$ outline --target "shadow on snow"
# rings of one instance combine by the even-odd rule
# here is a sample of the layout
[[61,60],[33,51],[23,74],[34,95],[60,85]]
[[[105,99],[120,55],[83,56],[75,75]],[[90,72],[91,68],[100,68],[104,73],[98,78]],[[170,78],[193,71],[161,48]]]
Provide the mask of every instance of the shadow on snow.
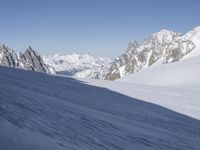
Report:
[[186,150],[198,150],[200,146],[200,121],[178,113],[160,106],[129,97],[109,90],[108,89],[89,85],[83,82],[67,77],[51,76],[44,74],[3,67],[0,67],[0,149],[5,150],[18,150],[33,149],[42,150],[46,149],[50,150],[71,149],[84,150],[88,149],[103,150],[127,150],[134,149],[149,150],[154,149],[171,150],[175,149]]

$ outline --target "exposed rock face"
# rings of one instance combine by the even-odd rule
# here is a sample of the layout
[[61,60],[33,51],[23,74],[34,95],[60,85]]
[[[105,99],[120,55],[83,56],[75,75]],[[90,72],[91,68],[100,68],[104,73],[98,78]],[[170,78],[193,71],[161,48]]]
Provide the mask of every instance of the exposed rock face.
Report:
[[118,57],[107,67],[107,71],[103,71],[102,79],[109,80],[114,80],[119,78],[136,72],[155,63],[159,63],[163,64],[178,61],[182,59],[182,58],[193,50],[194,50],[196,46],[195,42],[190,39],[192,38],[188,38],[187,34],[181,34],[166,30],[161,30],[161,31],[153,34],[141,44],[138,44],[138,43],[134,41],[129,43],[126,53]]
[[36,51],[34,51],[30,46],[24,53],[20,53],[19,55],[13,50],[3,45],[4,46],[0,46],[0,65],[16,68],[19,68],[34,71],[46,73],[50,73],[51,74],[55,73],[54,69],[53,68],[46,65],[43,61],[42,57],[39,55],[38,55]]
[[15,50],[10,49],[4,45],[2,46],[0,46],[0,64],[4,66],[15,67],[19,67],[19,62],[17,54],[13,51]]
[[51,73],[50,69],[48,67],[43,61],[42,57],[39,55],[38,55],[36,51],[34,51],[30,46],[24,53],[20,53],[19,56],[22,63],[26,69],[33,71],[48,73]]

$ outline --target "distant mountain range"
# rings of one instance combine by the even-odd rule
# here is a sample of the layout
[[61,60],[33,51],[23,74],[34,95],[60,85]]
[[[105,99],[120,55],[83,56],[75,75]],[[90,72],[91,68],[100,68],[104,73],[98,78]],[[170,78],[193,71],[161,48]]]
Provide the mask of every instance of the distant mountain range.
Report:
[[191,31],[184,34],[166,30],[162,30],[149,36],[143,43],[139,43],[135,41],[131,41],[128,45],[127,51],[120,56],[113,59],[97,57],[92,56],[88,54],[79,54],[63,55],[59,54],[44,56],[41,57],[39,54],[30,47],[23,53],[18,54],[4,45],[0,47],[0,64],[6,66],[41,72],[50,73],[55,73],[69,75],[77,77],[86,78],[91,78],[107,80],[113,80],[129,75],[149,66],[159,64],[164,64],[173,62],[181,60],[188,57],[192,57],[200,54],[200,27],[196,27]]
[[103,68],[108,66],[112,61],[112,60],[108,58],[96,57],[93,56],[89,54],[80,54],[74,53],[70,55],[55,54],[55,55],[42,56],[45,63],[55,68],[56,72],[59,74],[61,74],[73,76],[81,78],[103,78],[99,75],[101,75],[101,70],[103,70]]

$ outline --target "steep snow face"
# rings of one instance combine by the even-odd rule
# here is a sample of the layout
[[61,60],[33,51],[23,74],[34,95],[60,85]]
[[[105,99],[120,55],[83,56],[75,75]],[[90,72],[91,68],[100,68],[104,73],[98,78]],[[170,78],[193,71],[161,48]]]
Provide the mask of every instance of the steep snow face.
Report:
[[[52,76],[45,74],[28,71],[19,70],[11,68],[0,67],[0,134],[0,150],[47,150],[86,150],[90,149],[101,150],[111,150],[115,149],[122,150],[129,150],[133,149],[142,150],[175,150],[179,149],[184,150],[198,150],[200,146],[200,121],[170,110],[160,106],[149,103],[114,92],[105,88],[89,85],[81,81],[66,77]],[[97,81],[103,83],[117,83],[118,82]],[[124,88],[119,83],[117,88]],[[131,91],[130,86],[125,91]]]
[[72,75],[76,77],[87,78],[100,78],[99,75],[99,73],[103,67],[108,65],[111,61],[111,59],[107,58],[95,57],[88,54],[79,54],[75,53],[70,55],[65,55],[57,54],[50,56],[43,56],[44,61],[45,63],[50,65],[53,66],[58,74]]
[[54,74],[55,72],[53,68],[45,64],[42,59],[40,55],[38,55],[36,51],[35,51],[30,47],[23,53],[18,54],[13,50],[3,45],[4,46],[0,46],[0,65],[16,68],[19,68],[34,71],[47,73]]
[[159,61],[160,64],[163,64],[178,61],[182,59],[185,56],[196,49],[199,49],[198,45],[199,41],[198,41],[200,34],[199,30],[195,29],[195,30],[188,33],[184,35],[182,34],[166,30],[162,30],[159,32],[153,34],[148,38],[141,44],[136,43],[138,42],[130,42],[128,46],[127,51],[126,53],[116,58],[112,63],[103,76],[103,79],[114,80],[121,77],[129,75],[149,66]]

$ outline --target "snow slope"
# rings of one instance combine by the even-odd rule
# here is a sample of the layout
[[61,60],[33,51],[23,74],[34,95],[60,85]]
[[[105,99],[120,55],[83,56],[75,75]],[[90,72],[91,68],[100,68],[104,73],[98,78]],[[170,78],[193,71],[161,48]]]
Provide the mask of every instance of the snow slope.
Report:
[[134,74],[117,80],[113,82],[93,80],[88,81],[88,84],[102,86],[100,87],[105,87],[109,89],[129,96],[135,98],[141,99],[145,101],[159,105],[175,111],[189,116],[200,120],[200,72],[199,68],[200,64],[200,55],[195,57],[189,58],[181,61],[168,64],[160,65],[154,65],[150,67],[144,69]]
[[[46,149],[51,150],[86,150],[90,149],[101,150],[128,150],[132,149],[141,150],[175,150],[179,149],[184,150],[199,150],[200,144],[200,121],[163,107],[134,98],[129,97],[110,90],[106,88],[89,85],[84,82],[70,78],[58,76],[52,76],[45,74],[26,71],[9,68],[0,67],[0,149],[5,150],[42,150]],[[120,88],[121,83],[115,82],[98,81],[102,84],[106,83],[115,86],[115,83]],[[98,84],[96,80],[93,80],[96,85]]]
[[200,68],[199,70],[200,62],[200,56],[196,56],[198,57],[195,57],[177,62],[172,63],[163,65],[158,65],[146,68],[132,75],[120,79],[117,81],[132,83],[142,84],[149,85],[164,86],[177,87],[175,86],[182,87],[186,86],[192,88],[192,87],[200,85]]

